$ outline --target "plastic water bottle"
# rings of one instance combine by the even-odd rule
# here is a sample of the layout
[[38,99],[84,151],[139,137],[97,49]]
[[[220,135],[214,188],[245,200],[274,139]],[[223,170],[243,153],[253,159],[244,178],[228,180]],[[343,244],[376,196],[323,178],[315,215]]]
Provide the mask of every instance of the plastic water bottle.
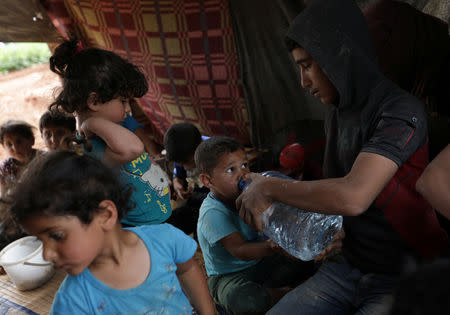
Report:
[[[264,234],[271,239],[290,254],[304,261],[308,261],[313,259],[319,255],[326,247],[332,243],[335,235],[341,230],[343,219],[341,215],[328,215],[305,211],[279,202],[274,202],[261,214],[262,225]],[[268,171],[260,174],[267,177],[275,177],[293,180],[292,178],[275,171]],[[241,179],[238,184],[242,192],[252,181],[244,181]]]

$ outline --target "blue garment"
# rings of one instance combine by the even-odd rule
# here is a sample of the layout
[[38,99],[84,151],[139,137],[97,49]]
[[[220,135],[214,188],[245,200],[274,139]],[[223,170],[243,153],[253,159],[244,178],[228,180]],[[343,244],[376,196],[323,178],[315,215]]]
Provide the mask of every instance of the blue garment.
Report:
[[237,215],[232,212],[220,201],[215,199],[210,192],[203,202],[200,211],[197,227],[198,240],[202,251],[208,276],[225,274],[242,270],[250,267],[258,263],[260,259],[245,261],[240,260],[229,253],[219,241],[225,237],[235,232],[239,232],[245,241],[261,241],[260,234],[252,229]]
[[173,163],[174,167],[173,172],[174,177],[177,177],[183,180],[185,180],[187,177],[187,173],[184,167],[181,165],[175,162]]
[[124,127],[133,132],[137,129],[140,128],[144,127],[144,124],[140,123],[138,123],[136,119],[132,116],[130,114],[126,114],[126,119],[120,124]]
[[[169,218],[172,212],[170,200],[170,195],[169,182],[167,176],[160,166],[154,162],[148,153],[144,152],[136,159],[120,166],[121,181],[125,183],[130,184],[135,188],[132,193],[131,200],[135,205],[134,209],[128,213],[122,220],[122,223],[132,226],[159,224],[163,222]],[[100,137],[96,137],[90,140],[94,148],[89,154],[103,161],[106,144]]]
[[338,255],[324,262],[314,276],[284,296],[267,314],[273,315],[282,314],[327,315],[331,314],[336,315],[357,314],[372,315],[385,314],[390,306],[390,299],[394,286],[396,282],[396,278],[389,275],[385,275],[373,273],[364,274],[358,269],[349,264],[342,255]]
[[[196,250],[197,244],[193,239],[169,224],[136,227],[128,229],[137,234],[145,244],[149,252],[151,263],[150,273],[142,284],[132,289],[120,290],[109,287],[94,277],[88,268],[79,275],[66,277],[56,294],[50,313],[55,314],[191,314],[192,310],[189,302],[182,290],[176,274],[177,264],[183,263],[192,258]],[[148,273],[144,269],[142,273]]]

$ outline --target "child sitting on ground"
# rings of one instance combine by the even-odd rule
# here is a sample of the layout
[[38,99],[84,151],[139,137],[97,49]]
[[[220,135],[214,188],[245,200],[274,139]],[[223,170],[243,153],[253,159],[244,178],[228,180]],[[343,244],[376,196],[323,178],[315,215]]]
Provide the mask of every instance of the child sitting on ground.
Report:
[[19,174],[28,163],[37,155],[39,151],[33,148],[35,141],[33,130],[34,127],[22,120],[9,120],[0,126],[0,140],[9,157],[3,161],[0,166],[0,182],[2,186],[12,184],[17,180]]
[[198,146],[195,155],[195,162],[200,171],[200,178],[204,185],[209,188],[210,192],[201,206],[197,228],[199,244],[203,253],[207,273],[210,278],[208,282],[209,290],[215,302],[225,308],[227,314],[263,314],[280,298],[290,290],[290,285],[295,285],[313,273],[314,262],[304,262],[279,254],[282,250],[270,240],[263,241],[261,235],[244,223],[235,209],[235,201],[239,194],[238,181],[244,174],[249,173],[246,154],[242,145],[232,138],[217,136],[204,141]]
[[[0,140],[5,150],[9,157],[0,163],[0,189],[1,193],[0,206],[0,250],[13,241],[14,241],[26,235],[19,226],[11,218],[6,201],[9,200],[9,193],[16,183],[21,173],[27,164],[37,155],[39,151],[33,148],[35,140],[33,132],[34,127],[22,120],[9,120],[0,126]],[[0,266],[0,274],[4,274],[4,270]]]
[[75,134],[76,126],[76,122],[75,118],[64,113],[58,110],[54,110],[52,111],[46,111],[41,117],[39,121],[39,127],[41,134],[43,140],[45,145],[49,151],[55,151],[59,149],[67,149],[67,146],[65,140],[72,138]]
[[164,136],[164,147],[166,151],[166,160],[174,163],[173,177],[172,182],[178,200],[182,201],[180,206],[175,209],[167,222],[181,229],[187,234],[196,233],[196,228],[198,219],[199,209],[204,199],[209,191],[209,189],[203,186],[199,179],[198,169],[195,167],[194,154],[196,149],[203,139],[207,139],[209,137],[202,137],[196,126],[190,123],[178,123],[172,125],[167,131]]
[[43,243],[43,257],[69,274],[57,292],[51,310],[52,314],[192,314],[191,304],[201,314],[214,314],[214,309],[201,268],[193,257],[197,246],[194,240],[169,224],[122,228],[120,221],[130,209],[131,187],[123,185],[112,170],[95,158],[68,151],[58,151],[49,153],[31,163],[24,177],[16,188],[15,195],[21,197],[14,199],[11,210],[17,220],[27,232],[38,237]]
[[61,77],[63,81],[63,87],[50,109],[56,109],[60,108],[66,112],[76,114],[78,130],[78,135],[82,138],[88,139],[93,148],[90,154],[110,165],[120,167],[122,180],[131,183],[135,188],[132,197],[135,207],[122,221],[123,225],[132,226],[163,223],[172,213],[170,201],[169,182],[166,174],[152,159],[144,149],[143,143],[133,132],[122,125],[131,111],[129,101],[132,97],[140,98],[148,91],[148,84],[144,75],[137,67],[110,51],[94,48],[81,49],[80,43],[75,39],[69,39],[59,45],[50,59],[50,69]]

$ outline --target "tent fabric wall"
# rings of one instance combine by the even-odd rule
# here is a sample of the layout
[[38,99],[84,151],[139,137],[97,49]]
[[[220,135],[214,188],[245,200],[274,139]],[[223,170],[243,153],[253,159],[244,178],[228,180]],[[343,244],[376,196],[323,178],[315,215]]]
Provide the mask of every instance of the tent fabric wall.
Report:
[[149,81],[149,92],[139,100],[143,112],[150,123],[156,142],[161,143],[163,134],[174,122],[190,122],[195,124],[204,135],[230,135],[245,144],[250,144],[249,123],[239,71],[239,63],[234,40],[229,8],[228,0],[211,0],[189,1],[171,0],[167,1],[153,0],[148,1],[108,0],[40,0],[56,28],[65,36],[70,32],[75,32],[89,46],[93,46],[113,51],[142,68]]
[[3,0],[0,3],[0,42],[50,42],[55,41],[58,37],[58,33],[46,15],[42,11],[42,9],[38,0],[17,1]]
[[271,148],[275,156],[280,152],[285,144],[291,139],[306,144],[324,137],[323,122],[329,107],[319,102],[300,86],[300,73],[284,43],[284,38],[290,23],[304,7],[303,1],[277,0],[230,0],[232,18],[239,57],[243,84],[252,132],[251,136],[253,145],[260,148]]

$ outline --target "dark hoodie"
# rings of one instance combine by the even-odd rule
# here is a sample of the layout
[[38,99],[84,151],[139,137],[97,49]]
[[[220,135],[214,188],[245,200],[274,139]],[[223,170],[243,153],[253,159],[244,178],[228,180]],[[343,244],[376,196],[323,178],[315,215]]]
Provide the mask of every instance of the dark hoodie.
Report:
[[327,139],[324,161],[324,174],[326,178],[342,177],[348,174],[359,152],[367,152],[379,154],[395,162],[399,168],[393,179],[389,182],[367,211],[357,217],[344,217],[344,227],[346,234],[343,249],[344,256],[350,263],[364,272],[399,273],[406,257],[411,256],[431,259],[448,247],[448,236],[440,227],[433,209],[415,190],[415,183],[428,162],[427,124],[423,104],[382,75],[377,65],[366,21],[357,5],[351,0],[316,0],[295,18],[288,32],[287,36],[296,42],[312,56],[339,92],[338,102],[328,116],[325,125]]

